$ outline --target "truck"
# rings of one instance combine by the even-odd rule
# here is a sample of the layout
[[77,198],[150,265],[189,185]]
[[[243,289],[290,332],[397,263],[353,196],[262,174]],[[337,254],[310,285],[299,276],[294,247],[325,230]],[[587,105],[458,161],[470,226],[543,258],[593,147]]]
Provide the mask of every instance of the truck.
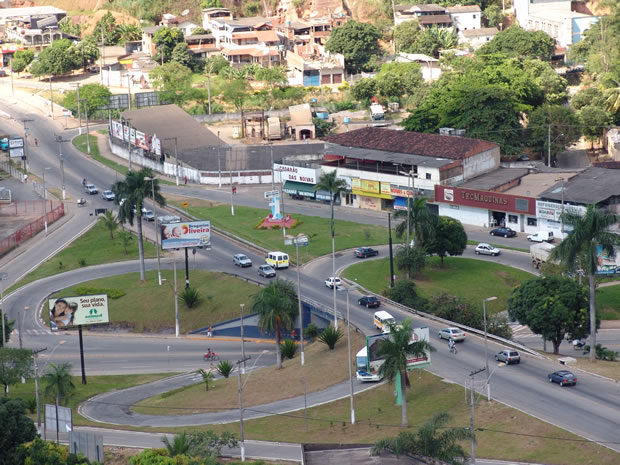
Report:
[[267,117],[268,135],[268,140],[279,140],[282,138],[281,131],[280,117]]
[[385,117],[383,107],[379,104],[374,103],[370,105],[370,114],[371,118],[373,121],[378,120],[384,120]]
[[356,377],[358,381],[365,382],[375,382],[380,381],[384,378],[376,370],[374,373],[368,371],[368,363],[367,348],[365,345],[356,355]]
[[544,242],[533,244],[530,248],[530,254],[532,262],[532,266],[537,269],[540,269],[544,263],[550,261],[550,255],[555,246],[549,243]]

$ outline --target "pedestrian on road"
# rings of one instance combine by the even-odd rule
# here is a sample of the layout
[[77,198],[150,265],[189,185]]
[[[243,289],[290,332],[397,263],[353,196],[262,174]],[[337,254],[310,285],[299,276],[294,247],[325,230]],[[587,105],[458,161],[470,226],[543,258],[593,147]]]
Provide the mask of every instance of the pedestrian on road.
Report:
[[35,146],[38,146],[38,140],[36,137],[34,140]]
[[212,337],[212,326],[213,325],[209,324],[207,335],[208,337]]
[[25,173],[23,176],[24,183],[27,183],[28,179],[28,175]]
[[185,176],[184,179],[184,184],[187,184],[187,176]]
[[237,186],[233,186],[232,189],[233,195],[236,195],[237,188],[235,187]]

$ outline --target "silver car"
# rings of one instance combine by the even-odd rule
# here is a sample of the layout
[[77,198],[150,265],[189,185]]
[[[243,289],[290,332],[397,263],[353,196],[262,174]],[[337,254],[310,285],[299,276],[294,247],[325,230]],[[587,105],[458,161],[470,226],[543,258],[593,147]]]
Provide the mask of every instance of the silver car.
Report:
[[104,190],[102,193],[102,198],[107,201],[111,201],[115,200],[115,194],[110,190]]
[[265,265],[260,265],[258,268],[258,274],[261,276],[269,278],[270,277],[275,277],[276,275],[275,269],[270,265],[264,264]]
[[450,327],[452,328],[445,328],[439,331],[438,336],[440,339],[445,339],[449,340],[451,339],[455,341],[464,341],[467,335],[463,331],[458,328]]
[[501,253],[500,249],[497,248],[489,244],[485,243],[480,243],[476,246],[475,250],[475,254],[484,254],[486,255],[497,256]]
[[252,262],[250,258],[243,254],[237,254],[233,256],[233,264],[240,267],[250,267],[252,266]]
[[504,350],[494,355],[495,360],[502,362],[506,364],[512,364],[510,363],[519,364],[520,362],[520,355],[518,351],[514,350]]

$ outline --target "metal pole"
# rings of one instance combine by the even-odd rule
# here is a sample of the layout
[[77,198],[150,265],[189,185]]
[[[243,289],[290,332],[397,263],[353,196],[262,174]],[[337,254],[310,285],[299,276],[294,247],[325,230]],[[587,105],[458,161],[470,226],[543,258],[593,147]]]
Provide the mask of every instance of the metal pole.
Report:
[[411,207],[410,190],[411,176],[411,172],[409,172],[408,181],[407,202],[407,228],[406,242],[408,248],[410,244],[410,225]]
[[62,140],[62,136],[58,136],[57,135],[56,140],[58,144],[59,152],[59,158],[61,175],[62,193],[62,200],[66,200],[65,178],[64,167],[64,157],[62,153],[62,143],[67,141]]
[[306,383],[305,376],[302,376],[302,379],[304,391],[304,412],[305,430],[307,433],[308,429],[308,425],[307,404],[307,396]]
[[90,139],[89,130],[88,117],[88,113],[87,102],[84,103],[85,109],[85,114],[86,132],[87,148],[87,152],[90,156],[91,152]]
[[29,306],[25,306],[23,311],[18,313],[19,323],[19,348],[22,349],[23,347],[22,335],[23,331],[23,321],[24,317],[23,312],[27,310],[28,310]]
[[241,377],[241,372],[240,363],[239,361],[238,374],[238,396],[240,419],[240,445],[241,461],[244,462],[245,460],[245,452],[244,437],[243,414],[242,392]]
[[474,396],[474,379],[472,375],[471,380],[470,398],[471,412],[470,423],[471,445],[471,461],[472,465],[476,465],[475,446],[475,419]]
[[11,86],[12,96],[14,96],[14,87],[13,78],[13,74],[12,61],[14,60],[11,60],[10,64],[11,70],[10,68],[11,74]]
[[352,363],[351,362],[351,342],[350,323],[349,300],[349,290],[347,287],[347,354],[349,375],[350,387],[350,404],[351,420],[351,424],[354,425],[355,423],[355,415],[353,393]]
[[551,167],[551,124],[548,124],[548,135],[547,139],[548,143],[548,167]]
[[273,163],[274,165],[273,158],[273,147],[272,142],[269,143],[270,147],[270,158],[271,164],[270,168],[271,174],[271,189],[273,192],[274,188],[274,176]]
[[177,138],[175,135],[174,139],[175,145],[175,151],[176,171],[176,184],[178,187],[179,183],[179,166],[178,149]]
[[243,314],[244,308],[244,304],[240,304],[240,329],[241,347],[243,363],[243,365],[241,369],[243,374],[245,374],[246,367],[245,362],[246,356],[245,358],[244,336]]
[[280,177],[279,175],[280,181],[280,209],[283,220],[282,221],[282,225],[283,235],[285,238],[286,234],[285,216],[284,211],[284,198],[283,185],[284,181],[282,179],[281,168],[280,170]]
[[185,279],[186,283],[185,287],[186,289],[190,287],[189,274],[189,266],[188,251],[187,247],[183,250],[185,250]]
[[2,320],[2,347],[6,346],[5,323],[5,317],[3,303],[4,305],[3,292],[4,286],[3,281],[8,278],[8,273],[4,272],[0,272],[0,317]]
[[54,119],[54,112],[53,93],[52,88],[51,73],[49,76],[50,94],[50,98],[51,114],[51,118]]
[[23,150],[24,148],[23,164],[24,172],[26,175],[28,171],[27,156],[27,145],[28,129],[25,125],[29,122],[33,122],[35,120],[31,119],[22,119],[21,122],[23,123],[24,131],[24,145]]
[[388,213],[388,218],[389,240],[389,246],[390,268],[390,287],[393,288],[394,286],[394,275],[393,252],[392,242],[391,227],[391,213]]
[[131,111],[131,81],[129,73],[127,74],[128,88],[128,110]]
[[232,167],[231,165],[230,174],[230,188],[231,208],[231,215],[234,216],[235,214],[234,210],[233,193],[233,176]]
[[125,121],[127,125],[127,139],[128,159],[128,167],[129,171],[132,171],[131,149],[130,134],[130,126],[131,118],[125,118]]
[[[155,244],[156,248],[157,260],[158,278],[158,282],[161,287],[162,283],[161,271],[160,262],[159,239],[159,234],[158,219],[155,214],[155,231],[156,235],[155,239],[156,243]],[[151,178],[152,190],[152,199],[155,204],[154,189],[154,177]]]
[[80,93],[80,83],[76,83],[77,89],[77,95],[78,111],[79,129],[79,133],[77,134],[81,135],[82,133],[81,114]]
[[83,346],[83,342],[82,325],[78,325],[79,334],[79,343],[80,351],[81,373],[81,384],[86,385],[87,383],[85,371],[84,354]]
[[35,392],[36,399],[37,417],[37,429],[40,433],[41,427],[41,421],[40,398],[39,380],[38,373],[38,353],[47,350],[47,347],[36,351],[33,351],[34,355]]
[[221,162],[219,146],[217,147],[218,165],[218,187],[221,188]]
[[305,362],[304,340],[303,331],[304,333],[303,317],[301,296],[300,277],[299,247],[297,239],[295,239],[296,256],[297,278],[298,305],[300,324],[300,336],[301,358],[301,365],[303,366]]
[[47,236],[48,232],[47,211],[47,201],[45,183],[45,170],[48,168],[43,168],[43,193],[44,213],[44,225],[45,233]]
[[179,314],[178,301],[177,281],[176,264],[176,258],[173,258],[173,262],[174,284],[174,288],[175,310],[175,336],[179,338],[180,332]]
[[487,399],[490,400],[490,392],[488,388],[489,382],[489,378],[488,355],[488,335],[487,330],[486,307],[486,303],[487,299],[483,299],[483,318],[484,330],[485,352],[485,366],[487,377],[486,383],[487,385]]

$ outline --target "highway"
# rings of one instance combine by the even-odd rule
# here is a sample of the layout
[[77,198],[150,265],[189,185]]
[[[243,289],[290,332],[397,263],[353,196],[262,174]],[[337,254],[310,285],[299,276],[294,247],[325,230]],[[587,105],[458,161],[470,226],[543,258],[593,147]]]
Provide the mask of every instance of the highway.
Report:
[[[546,374],[559,368],[556,363],[524,355],[521,365],[498,368],[491,377],[491,393],[493,398],[590,439],[603,443],[620,452],[620,442],[617,433],[620,422],[620,400],[618,385],[595,376],[578,372],[579,382],[575,388],[561,388],[546,381]],[[173,372],[202,366],[201,354],[205,346],[205,341],[181,339],[166,336],[144,337],[128,335],[109,337],[88,332],[85,338],[87,374],[104,373]],[[8,297],[5,305],[12,319],[26,306],[30,308],[24,326],[23,342],[25,347],[49,347],[44,361],[70,361],[77,370],[77,338],[69,333],[51,333],[42,326],[34,311],[52,291],[108,273],[137,271],[137,262],[131,262],[90,268],[54,276],[28,286]],[[452,382],[465,383],[471,371],[485,366],[484,344],[481,338],[469,335],[467,341],[459,346],[459,353],[455,356],[450,354],[445,343],[431,340],[437,350],[432,356],[433,364],[430,371]],[[28,259],[13,262],[6,268],[13,280],[28,268],[34,266],[94,220],[84,209],[76,209],[69,221],[34,250],[23,252]],[[67,190],[73,198],[81,196],[81,178],[93,179],[100,191],[118,179],[115,173],[87,159],[66,143],[64,147]],[[58,166],[57,145],[53,143],[55,130],[50,121],[30,112],[22,113],[20,108],[14,107],[5,110],[17,119],[34,119],[32,134],[39,139],[39,147],[30,152],[31,171],[41,173],[44,167]],[[232,266],[231,255],[242,250],[239,246],[215,235],[212,250],[199,252],[196,267],[232,272],[258,279],[255,267],[241,271]],[[331,273],[331,261],[328,257],[314,261],[303,269],[302,294],[328,306],[332,306],[332,294],[322,283]],[[363,330],[373,334],[372,311],[357,306],[356,301],[360,294],[353,290],[351,294],[351,321]],[[529,267],[527,256],[506,250],[498,259],[525,269]],[[238,343],[209,341],[215,350],[233,358],[239,354]],[[318,212],[323,216],[330,214],[324,205],[289,202],[289,211],[300,210]],[[226,191],[190,188],[196,196],[211,198],[222,195],[229,201]],[[350,253],[338,253],[337,268],[341,269],[356,261]],[[415,326],[428,326],[435,336],[441,325],[413,316]],[[55,170],[50,170],[45,174],[49,184],[60,186],[60,174]],[[354,220],[359,211],[338,208],[338,217]],[[341,291],[338,295],[338,310],[344,312],[346,305],[346,293]],[[384,307],[400,320],[411,315],[397,309]],[[281,277],[296,281],[295,269],[277,273]],[[93,206],[111,206],[98,196],[89,198]],[[0,129],[16,131],[17,124],[2,120]],[[365,221],[379,223],[382,217],[364,214]],[[264,258],[246,250],[256,264]],[[264,350],[262,343],[250,348],[255,354]],[[261,363],[274,363],[271,355],[262,357]],[[235,202],[246,197],[240,188]],[[489,354],[500,349],[491,342]],[[501,244],[502,238],[492,238],[494,243]],[[497,366],[492,360],[488,363],[492,370]],[[516,246],[520,240],[507,239]],[[166,186],[164,191],[178,189]],[[66,133],[63,138],[68,139],[72,133]],[[13,347],[17,338],[12,337]],[[164,266],[172,266],[168,260]]]

